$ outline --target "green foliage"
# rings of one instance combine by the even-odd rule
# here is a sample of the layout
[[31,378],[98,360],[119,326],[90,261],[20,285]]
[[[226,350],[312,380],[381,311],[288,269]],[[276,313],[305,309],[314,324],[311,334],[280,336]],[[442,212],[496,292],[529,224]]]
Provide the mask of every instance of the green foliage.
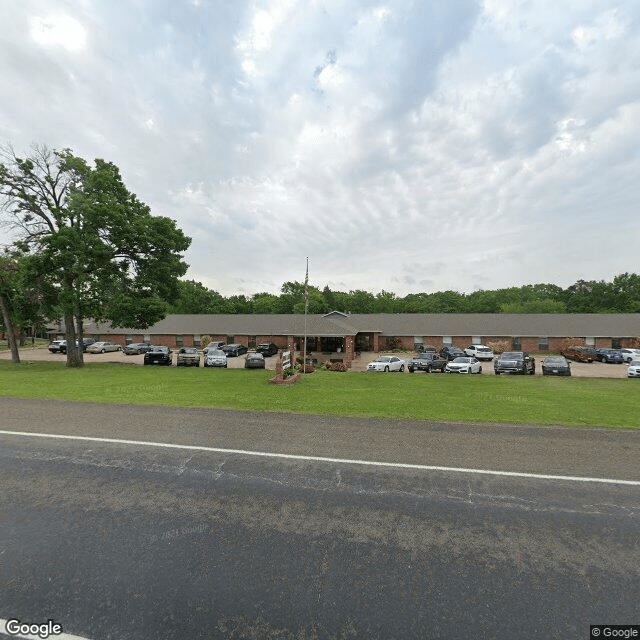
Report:
[[[553,284],[537,284],[493,290],[482,290],[464,294],[452,290],[432,293],[412,293],[402,298],[383,290],[376,294],[361,290],[333,291],[326,285],[322,290],[312,285],[308,285],[308,313],[321,314],[335,310],[357,314],[382,313],[551,313],[640,313],[640,275],[625,273],[615,277],[612,282],[580,281],[565,289]],[[227,299],[193,281],[180,281],[181,292],[171,309],[171,313],[212,313],[303,314],[305,309],[304,298],[304,282],[287,282],[282,285],[280,296],[265,292],[256,294],[249,299],[244,296],[233,296]]]
[[[188,268],[181,255],[192,242],[169,218],[152,216],[148,207],[126,188],[116,165],[96,158],[93,168],[83,159],[73,155],[70,150],[52,151],[45,147],[35,147],[28,159],[20,159],[10,148],[1,150],[3,162],[0,166],[0,196],[10,214],[9,221],[20,236],[17,248],[21,251],[24,271],[30,281],[39,283],[42,291],[41,306],[50,319],[60,315],[65,319],[67,341],[72,345],[82,338],[84,317],[110,321],[114,326],[144,328],[163,318],[168,310],[167,301],[178,296],[178,279]],[[67,364],[82,365],[82,349],[69,348]]]

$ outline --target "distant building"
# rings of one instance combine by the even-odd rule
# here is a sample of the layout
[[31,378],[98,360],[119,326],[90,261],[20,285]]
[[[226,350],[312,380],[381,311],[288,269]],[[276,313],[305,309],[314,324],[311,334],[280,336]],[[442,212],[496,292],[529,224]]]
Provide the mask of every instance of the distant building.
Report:
[[[451,345],[466,349],[470,344],[505,343],[510,349],[534,352],[559,352],[571,338],[572,343],[589,346],[621,348],[635,345],[640,333],[640,314],[350,314],[334,311],[330,313],[308,315],[306,319],[307,351],[314,358],[320,360],[329,355],[343,359],[349,364],[358,352],[368,351],[377,352],[396,348],[410,350],[429,345],[439,347]],[[239,343],[251,348],[262,342],[273,342],[283,349],[302,351],[305,332],[305,316],[289,314],[262,315],[250,314],[170,315],[144,330],[124,329],[87,320],[84,326],[85,336],[114,341],[124,346],[129,343],[146,341],[176,348],[183,346],[199,346],[203,336],[230,343]],[[64,324],[49,326],[50,338],[64,335]]]

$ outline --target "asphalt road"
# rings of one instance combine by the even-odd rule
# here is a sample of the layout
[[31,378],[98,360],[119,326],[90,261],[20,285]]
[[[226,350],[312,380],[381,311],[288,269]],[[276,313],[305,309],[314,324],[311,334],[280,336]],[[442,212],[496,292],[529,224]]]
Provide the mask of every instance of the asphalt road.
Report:
[[[356,420],[220,411],[96,405],[0,398],[0,430],[137,441],[141,444],[0,434],[0,618],[36,622],[53,619],[68,633],[91,639],[240,638],[270,639],[355,638],[589,638],[589,623],[640,623],[640,433],[627,431]],[[237,449],[306,456],[286,459],[218,451],[211,448]],[[416,468],[365,465],[366,461],[424,465]],[[142,442],[171,443],[192,448],[146,446]],[[531,476],[499,475],[478,470],[527,473]],[[310,457],[350,459],[361,463],[318,460]],[[636,482],[588,482],[588,478]],[[461,467],[466,471],[438,470],[433,467]],[[543,478],[541,474],[574,479]]]

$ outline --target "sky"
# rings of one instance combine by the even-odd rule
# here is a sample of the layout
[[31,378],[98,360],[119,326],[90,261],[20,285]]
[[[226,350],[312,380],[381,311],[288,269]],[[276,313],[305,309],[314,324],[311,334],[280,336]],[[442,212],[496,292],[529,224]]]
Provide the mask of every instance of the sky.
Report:
[[0,142],[26,155],[33,144],[68,149],[90,161],[98,157],[117,164],[127,187],[157,215],[170,216],[193,241],[184,258],[190,266],[186,276],[225,296],[279,291],[285,281],[304,281],[307,256],[310,284],[335,290],[408,293],[454,290],[462,292],[545,282],[567,287],[578,280],[611,280],[616,274],[639,271],[640,217],[640,2],[634,0],[381,0],[2,0],[0,7]]

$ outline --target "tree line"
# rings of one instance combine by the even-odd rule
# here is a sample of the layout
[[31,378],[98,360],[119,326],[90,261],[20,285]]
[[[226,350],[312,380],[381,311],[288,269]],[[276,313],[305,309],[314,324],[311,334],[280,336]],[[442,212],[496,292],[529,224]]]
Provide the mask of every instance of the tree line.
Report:
[[[445,291],[430,293],[412,293],[402,297],[383,290],[376,294],[364,290],[334,291],[327,286],[321,289],[312,285],[308,286],[308,314],[322,314],[335,310],[359,314],[374,313],[640,313],[640,276],[632,273],[624,273],[614,277],[611,281],[579,280],[566,288],[551,284],[537,284],[491,290],[481,290],[468,293]],[[248,296],[236,295],[226,297],[194,280],[179,280],[178,294],[170,307],[170,313],[179,314],[302,314],[305,310],[304,284],[296,281],[283,283],[279,295],[265,292]]]

